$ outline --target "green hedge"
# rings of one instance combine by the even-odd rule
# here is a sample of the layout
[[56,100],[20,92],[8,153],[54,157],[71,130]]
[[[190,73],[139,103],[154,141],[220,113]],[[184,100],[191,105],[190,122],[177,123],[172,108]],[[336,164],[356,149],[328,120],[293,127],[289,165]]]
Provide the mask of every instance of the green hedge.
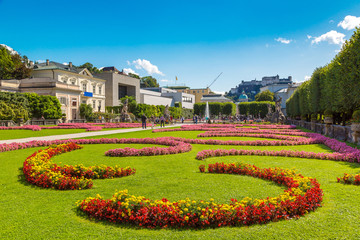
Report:
[[336,122],[345,124],[346,121],[350,120],[353,112],[360,108],[360,34],[360,30],[358,27],[352,36],[343,46],[341,50],[330,63],[323,67],[315,69],[310,79],[302,84],[286,102],[287,114],[292,117],[302,117],[310,120],[312,114],[321,116],[324,115],[325,110],[329,110],[332,114]]
[[[207,103],[209,104],[209,110],[211,115],[219,115],[220,113],[224,115],[235,115],[236,111],[236,104],[232,103],[224,103],[216,102]],[[194,106],[194,114],[204,116],[205,114],[206,103],[195,103]]]
[[[58,119],[62,117],[61,106],[60,102],[55,96],[43,95],[39,95],[35,93],[18,93],[4,92],[0,92],[0,100],[2,103],[0,107],[0,111],[3,113],[8,112],[7,107],[11,107],[13,114],[9,114],[13,116],[11,119],[16,121],[18,117],[19,118],[23,118],[26,120],[32,117],[39,118],[43,116],[48,119]],[[7,115],[0,114],[0,120],[9,120]]]
[[239,112],[242,115],[247,115],[245,116],[251,115],[255,117],[259,117],[259,113],[261,118],[264,118],[268,112],[268,105],[269,103],[272,107],[274,111],[275,107],[275,103],[271,101],[264,101],[262,102],[243,102],[238,104]]

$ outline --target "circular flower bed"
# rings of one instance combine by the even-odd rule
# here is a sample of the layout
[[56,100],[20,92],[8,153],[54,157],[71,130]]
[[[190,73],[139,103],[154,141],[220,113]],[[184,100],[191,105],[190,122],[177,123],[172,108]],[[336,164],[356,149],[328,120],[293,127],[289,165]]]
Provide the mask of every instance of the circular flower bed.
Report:
[[56,155],[76,150],[83,147],[71,142],[70,143],[62,144],[38,151],[33,154],[26,159],[23,165],[23,172],[27,181],[34,185],[46,188],[51,188],[63,190],[87,189],[92,187],[93,183],[91,179],[97,179],[121,177],[135,174],[136,170],[129,167],[121,168],[117,166],[111,167],[103,165],[97,166],[85,167],[82,165],[77,165],[71,166],[67,165],[61,166],[51,162],[51,158]]
[[[265,223],[282,219],[289,219],[298,217],[316,209],[321,203],[323,194],[319,184],[316,180],[308,177],[304,177],[292,170],[286,170],[278,168],[274,168],[262,169],[250,164],[240,163],[227,164],[221,163],[209,164],[208,171],[210,173],[232,174],[247,175],[272,181],[287,188],[282,195],[273,198],[257,199],[245,198],[241,200],[231,199],[230,204],[221,204],[215,203],[212,198],[208,201],[197,201],[188,199],[171,202],[164,198],[161,200],[151,200],[141,196],[129,195],[127,190],[120,191],[114,194],[111,199],[104,199],[99,195],[94,198],[90,197],[77,203],[79,209],[84,212],[90,217],[99,220],[103,220],[118,223],[125,223],[148,228],[165,228],[169,227],[180,228],[197,228],[231,226],[240,226]],[[201,173],[205,171],[205,166],[201,165],[200,169]]]

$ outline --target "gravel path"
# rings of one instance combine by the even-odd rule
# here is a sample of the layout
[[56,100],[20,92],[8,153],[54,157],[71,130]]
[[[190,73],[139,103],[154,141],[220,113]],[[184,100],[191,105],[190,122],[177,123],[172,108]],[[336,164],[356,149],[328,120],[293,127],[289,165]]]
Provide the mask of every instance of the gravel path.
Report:
[[[1,140],[0,139],[0,144],[2,144],[7,143],[7,144],[15,142],[19,143],[23,143],[32,141],[37,140],[52,140],[65,139],[82,138],[94,136],[98,136],[105,135],[123,133],[140,131],[152,129],[149,127],[146,129],[138,128],[120,129],[116,130],[100,131],[88,132],[69,134],[59,135],[55,135],[39,137],[34,137],[17,139]],[[168,126],[166,126],[163,128],[178,127],[184,124],[175,124]],[[154,129],[158,129],[161,127],[154,127]]]

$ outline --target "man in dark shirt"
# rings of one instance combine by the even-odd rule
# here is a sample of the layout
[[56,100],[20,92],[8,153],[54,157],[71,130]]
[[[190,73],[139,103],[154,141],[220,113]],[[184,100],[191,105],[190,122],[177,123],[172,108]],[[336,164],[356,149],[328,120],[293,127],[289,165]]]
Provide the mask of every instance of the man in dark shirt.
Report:
[[145,129],[146,129],[146,122],[147,118],[144,113],[141,118],[142,124],[142,128]]

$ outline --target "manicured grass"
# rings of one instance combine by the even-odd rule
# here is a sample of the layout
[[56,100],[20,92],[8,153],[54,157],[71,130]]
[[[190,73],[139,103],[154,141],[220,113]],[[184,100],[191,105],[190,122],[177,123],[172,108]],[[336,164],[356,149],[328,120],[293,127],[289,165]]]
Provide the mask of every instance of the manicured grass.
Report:
[[[137,170],[136,175],[117,179],[95,180],[93,188],[88,190],[68,191],[59,191],[35,187],[23,181],[20,169],[26,157],[33,153],[37,148],[0,153],[0,184],[1,188],[0,201],[0,236],[5,239],[140,239],[148,238],[153,239],[332,239],[341,238],[356,239],[360,237],[360,231],[358,225],[360,213],[360,191],[359,186],[336,184],[336,178],[345,172],[352,173],[360,172],[360,164],[297,158],[250,156],[239,156],[212,158],[203,161],[195,160],[196,152],[206,149],[269,149],[276,150],[287,149],[320,152],[332,152],[327,146],[319,145],[259,147],[247,146],[229,146],[193,145],[193,150],[187,153],[163,156],[114,158],[104,156],[105,151],[112,148],[123,147],[125,145],[105,144],[103,145],[85,145],[83,149],[61,155],[54,158],[55,162],[65,164],[82,164],[89,166],[97,164],[131,166]],[[206,163],[243,161],[261,167],[269,167],[296,168],[302,175],[317,178],[324,192],[323,206],[301,218],[247,227],[230,227],[200,230],[176,230],[172,229],[150,230],[93,221],[74,211],[75,201],[99,194],[109,199],[116,190],[128,189],[130,194],[140,195],[153,199],[167,198],[173,201],[186,198],[206,200],[212,198],[221,203],[226,203],[232,198],[240,199],[246,196],[260,198],[276,196],[282,192],[283,188],[270,182],[249,177],[220,174],[199,174],[198,166]],[[199,132],[175,132],[153,133],[149,130],[138,132],[110,135],[105,137],[149,137],[172,136],[195,138]],[[128,145],[126,146],[139,148],[150,145]]]

